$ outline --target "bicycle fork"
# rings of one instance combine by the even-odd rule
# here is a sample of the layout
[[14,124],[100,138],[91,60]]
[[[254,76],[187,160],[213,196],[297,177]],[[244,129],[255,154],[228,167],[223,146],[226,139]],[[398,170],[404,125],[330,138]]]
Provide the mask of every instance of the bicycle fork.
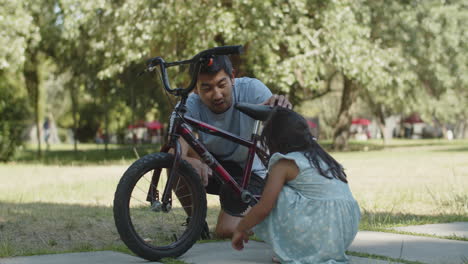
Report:
[[147,201],[151,203],[151,210],[158,212],[162,211],[165,212],[169,212],[172,208],[172,197],[171,192],[173,184],[177,177],[177,169],[180,163],[181,155],[181,148],[180,144],[177,140],[173,140],[172,144],[167,144],[161,148],[161,152],[168,153],[171,148],[171,145],[173,145],[175,150],[174,157],[174,161],[170,170],[167,182],[164,188],[162,199],[158,196],[160,195],[157,189],[158,183],[160,179],[160,175],[163,169],[158,169],[154,170],[151,180],[149,189],[147,195]]

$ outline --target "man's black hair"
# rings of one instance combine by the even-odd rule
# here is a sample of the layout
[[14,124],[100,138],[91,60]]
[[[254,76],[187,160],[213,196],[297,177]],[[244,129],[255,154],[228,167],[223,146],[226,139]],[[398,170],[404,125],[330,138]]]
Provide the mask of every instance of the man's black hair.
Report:
[[[223,70],[230,76],[232,75],[233,71],[232,63],[231,62],[230,58],[226,55],[217,55],[213,57],[211,66],[207,63],[202,64],[199,74],[205,74],[212,75],[216,74],[220,71]],[[189,70],[191,76],[194,70],[194,69],[192,64]]]

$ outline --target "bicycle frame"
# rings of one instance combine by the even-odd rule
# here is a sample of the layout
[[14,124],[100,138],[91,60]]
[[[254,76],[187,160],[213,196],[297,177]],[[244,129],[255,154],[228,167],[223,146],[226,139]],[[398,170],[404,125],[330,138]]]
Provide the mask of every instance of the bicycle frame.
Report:
[[[203,162],[207,164],[221,181],[230,185],[232,189],[248,202],[252,198],[258,200],[261,195],[251,195],[246,189],[250,181],[250,177],[255,154],[262,156],[267,155],[265,151],[257,147],[259,137],[260,121],[256,120],[250,141],[240,137],[227,131],[220,129],[198,120],[184,116],[185,110],[185,99],[184,97],[179,106],[176,107],[175,112],[176,113],[170,133],[170,142],[161,148],[161,152],[168,153],[170,149],[174,148],[174,153],[175,159],[167,182],[162,197],[162,207],[164,211],[170,209],[172,200],[171,193],[172,186],[175,179],[175,172],[181,158],[181,147],[178,140],[181,136],[197,154],[202,158]],[[198,140],[188,126],[189,125],[203,132],[218,136],[241,145],[248,148],[248,154],[245,167],[243,171],[242,183],[240,186],[216,159],[206,148],[203,143]],[[148,201],[153,202],[152,196],[159,180],[160,170],[154,172],[150,189],[148,193]],[[156,200],[160,194],[156,193]]]
[[254,158],[257,150],[258,134],[259,121],[257,121],[250,141],[242,138],[226,131],[189,117],[184,117],[187,123],[204,132],[227,139],[248,148],[248,154],[245,167],[243,171],[243,181],[241,186],[239,186],[229,173],[224,169],[208,150],[204,146],[200,141],[196,139],[190,130],[184,123],[180,125],[177,131],[197,153],[209,167],[219,175],[226,183],[230,184],[236,192],[241,193],[242,190],[246,188],[250,180],[250,176]]
[[[257,147],[259,136],[260,121],[256,121],[250,141],[223,130],[212,126],[206,123],[188,117],[184,117],[186,110],[185,104],[189,94],[196,86],[199,71],[202,63],[206,63],[215,55],[220,55],[241,54],[243,50],[242,46],[224,46],[210,49],[201,52],[189,60],[170,62],[165,62],[162,57],[156,57],[149,60],[147,67],[144,72],[151,72],[159,67],[161,74],[160,76],[165,90],[170,93],[181,97],[181,102],[175,109],[176,114],[171,128],[169,144],[164,145],[160,150],[167,153],[173,148],[175,158],[164,191],[161,205],[157,188],[161,170],[154,170],[152,180],[147,196],[147,201],[151,202],[153,207],[161,207],[165,211],[170,210],[172,200],[171,193],[173,184],[176,176],[175,172],[181,158],[181,147],[178,138],[183,137],[189,145],[202,159],[212,170],[217,177],[223,182],[229,184],[234,191],[241,195],[242,201],[248,203],[253,199],[258,201],[259,195],[253,195],[245,189],[249,184],[253,161],[256,153],[266,166],[264,157],[268,156],[266,152]],[[188,124],[206,133],[221,137],[244,146],[248,148],[248,155],[245,167],[243,171],[243,179],[240,186],[206,148],[192,133],[188,126]],[[191,75],[192,79],[188,87],[184,88],[171,89],[167,73],[166,68],[184,64],[190,64],[194,66],[194,70]],[[157,202],[154,206],[152,202]]]

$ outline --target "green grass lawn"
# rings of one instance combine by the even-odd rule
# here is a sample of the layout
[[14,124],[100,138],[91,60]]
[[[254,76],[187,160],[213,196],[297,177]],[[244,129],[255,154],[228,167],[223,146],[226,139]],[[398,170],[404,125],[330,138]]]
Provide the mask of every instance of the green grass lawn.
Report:
[[[135,157],[133,149],[116,146],[111,146],[111,151],[126,153],[103,158],[103,150],[90,146],[81,146],[83,156],[75,160],[69,146],[62,146],[50,150],[43,160],[35,160],[32,150],[24,150],[15,162],[0,165],[0,257],[49,253],[109,249],[129,252],[119,238],[114,225],[112,213],[112,202],[115,189],[120,177]],[[355,152],[332,153],[335,158],[343,164],[346,169],[352,191],[359,203],[363,214],[360,230],[382,230],[388,227],[417,224],[462,221],[468,221],[468,141],[417,141],[395,141],[383,150],[375,150]],[[208,224],[213,228],[219,208],[219,204],[215,196],[209,196]],[[140,155],[153,151],[158,148],[142,147],[139,151]],[[360,146],[364,150],[367,145],[361,142],[354,142],[353,146]],[[369,142],[376,145],[380,142]]]
[[62,165],[88,165],[95,164],[99,165],[116,164],[129,164],[140,156],[159,151],[160,147],[160,144],[130,145],[123,145],[109,144],[106,152],[104,144],[79,144],[76,153],[73,149],[73,145],[63,144],[59,144],[57,145],[53,145],[48,149],[42,149],[42,157],[38,157],[36,146],[28,145],[18,151],[18,152],[12,161],[16,163],[29,164]]
[[350,153],[334,153],[335,157],[342,162],[348,174],[351,188],[364,213],[361,229],[374,230],[390,226],[416,224],[427,222],[466,220],[468,215],[468,150],[464,144],[451,144],[446,145],[417,146],[389,148],[384,151],[377,151]]

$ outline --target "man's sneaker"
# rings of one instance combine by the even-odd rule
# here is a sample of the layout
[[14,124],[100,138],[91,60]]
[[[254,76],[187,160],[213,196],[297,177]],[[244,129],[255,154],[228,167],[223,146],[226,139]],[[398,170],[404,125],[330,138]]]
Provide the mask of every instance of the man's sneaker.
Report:
[[203,226],[201,234],[201,238],[202,240],[206,240],[211,238],[209,231],[209,228],[207,222],[205,221]]
[[[211,239],[210,232],[209,234],[209,229],[208,225],[206,221],[205,220],[202,229],[202,231],[200,237],[201,240],[204,240]],[[186,226],[190,223],[191,217],[187,217],[186,222],[181,225]]]

